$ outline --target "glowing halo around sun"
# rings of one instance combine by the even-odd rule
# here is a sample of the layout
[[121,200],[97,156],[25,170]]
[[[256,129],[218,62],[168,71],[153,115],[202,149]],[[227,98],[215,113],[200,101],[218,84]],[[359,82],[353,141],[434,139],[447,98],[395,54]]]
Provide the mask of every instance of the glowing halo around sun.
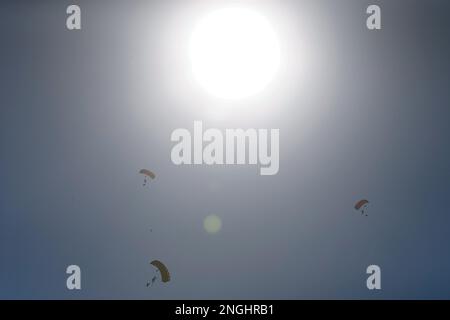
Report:
[[193,75],[200,85],[211,95],[224,99],[242,99],[259,93],[270,83],[279,68],[280,60],[280,51],[277,36],[266,18],[258,13],[248,9],[240,8],[228,8],[211,12],[198,23],[194,29],[190,40],[189,51]]

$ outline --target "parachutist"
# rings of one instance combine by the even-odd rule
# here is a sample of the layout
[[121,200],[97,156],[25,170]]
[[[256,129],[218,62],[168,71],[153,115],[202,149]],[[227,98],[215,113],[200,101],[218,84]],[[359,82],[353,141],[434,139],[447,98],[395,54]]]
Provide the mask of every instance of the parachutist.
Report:
[[148,177],[152,179],[155,179],[156,175],[152,172],[146,169],[143,169],[138,172],[145,175],[144,178],[144,187],[147,183],[147,179]]

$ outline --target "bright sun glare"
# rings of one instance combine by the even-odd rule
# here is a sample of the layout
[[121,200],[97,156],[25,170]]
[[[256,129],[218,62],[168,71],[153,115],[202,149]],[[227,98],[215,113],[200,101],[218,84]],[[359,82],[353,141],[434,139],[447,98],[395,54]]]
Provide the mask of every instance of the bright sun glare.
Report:
[[229,8],[212,12],[197,24],[190,40],[190,55],[194,77],[206,91],[217,97],[225,99],[239,99],[251,96],[263,90],[272,79],[277,71],[280,60],[280,53],[278,41],[275,33],[266,18],[251,10],[240,8]]

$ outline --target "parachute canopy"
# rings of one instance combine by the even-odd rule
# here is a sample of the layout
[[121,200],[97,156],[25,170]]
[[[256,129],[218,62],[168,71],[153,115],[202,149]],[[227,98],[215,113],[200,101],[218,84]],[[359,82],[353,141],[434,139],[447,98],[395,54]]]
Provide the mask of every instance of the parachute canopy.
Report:
[[155,179],[156,175],[151,171],[146,169],[142,169],[138,172],[145,175],[151,178],[151,179]]
[[359,201],[355,204],[355,209],[358,210],[365,205],[369,203],[369,201],[364,199]]
[[170,274],[167,268],[163,263],[158,260],[155,260],[150,263],[150,264],[156,267],[159,271],[161,275],[162,282],[169,282],[170,280]]

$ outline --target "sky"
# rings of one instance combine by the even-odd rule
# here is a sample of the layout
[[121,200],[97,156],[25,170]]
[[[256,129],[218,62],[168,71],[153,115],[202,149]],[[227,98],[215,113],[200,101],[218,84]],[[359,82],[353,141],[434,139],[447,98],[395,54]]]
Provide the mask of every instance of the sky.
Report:
[[[450,2],[442,0],[418,1],[313,0],[303,1],[137,1],[73,1],[81,7],[82,30],[66,30],[66,8],[72,1],[1,1],[0,10],[0,299],[450,299],[450,212],[446,202],[450,197],[450,108],[450,19]],[[268,18],[280,42],[280,71],[262,93],[237,101],[228,101],[208,95],[192,78],[188,55],[189,37],[197,21],[208,12],[232,5],[244,6]],[[207,128],[275,128],[280,130],[280,169],[277,175],[261,176],[253,165],[174,165],[171,160],[171,133],[178,128],[192,129],[197,119]],[[162,260],[171,272],[171,282],[145,286],[155,273],[149,261]],[[366,7],[372,3],[382,7],[382,30],[371,31],[366,28]],[[82,290],[66,289],[66,267],[73,264],[81,267]],[[381,290],[366,289],[366,267],[374,264],[381,267]],[[206,233],[202,223],[208,215],[220,217],[223,226],[217,234]],[[353,206],[360,199],[369,199],[368,216],[362,216]],[[143,187],[142,167],[156,172],[156,178]]]

